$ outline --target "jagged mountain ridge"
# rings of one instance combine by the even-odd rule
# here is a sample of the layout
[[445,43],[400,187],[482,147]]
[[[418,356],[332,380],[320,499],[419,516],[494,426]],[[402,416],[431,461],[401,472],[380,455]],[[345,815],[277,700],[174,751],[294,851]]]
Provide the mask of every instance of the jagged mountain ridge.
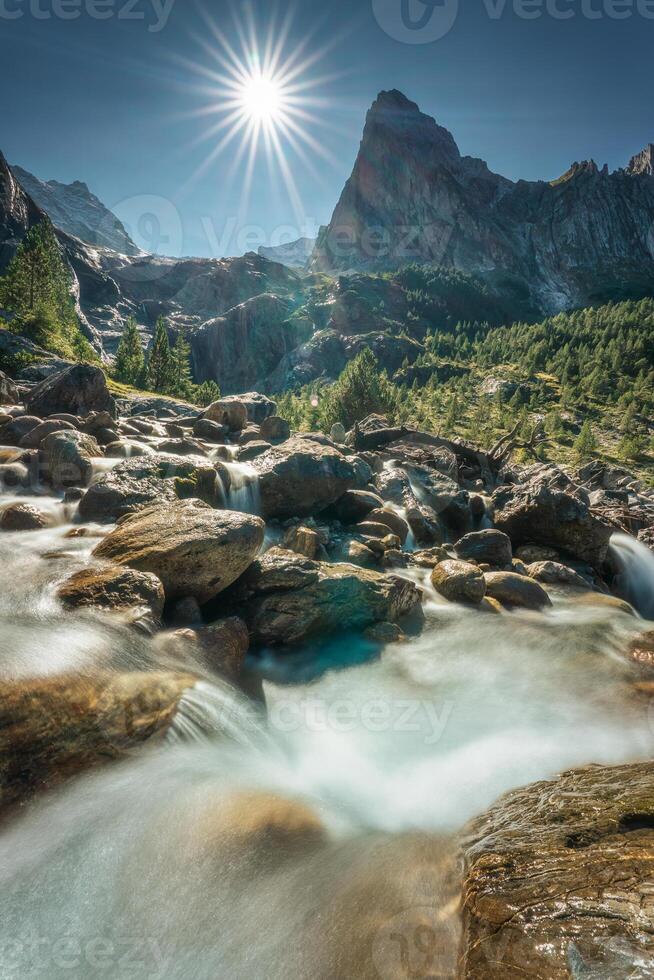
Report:
[[12,170],[23,188],[40,208],[47,213],[57,228],[89,244],[110,248],[124,254],[134,256],[139,254],[139,250],[132,240],[121,222],[83,182],[77,180],[67,185],[55,180],[42,180],[20,167],[13,165]]
[[641,293],[654,290],[654,147],[650,145],[624,169],[611,173],[591,161],[573,165],[561,179],[550,182],[511,181],[490,171],[484,161],[461,155],[452,135],[398,91],[381,92],[368,113],[359,152],[329,225],[320,231],[310,268],[331,273],[354,270],[385,271],[413,262],[441,265],[482,276],[499,292],[523,294],[533,312],[549,313],[606,299],[612,290]]
[[302,237],[294,241],[276,246],[259,246],[258,254],[270,260],[275,261],[294,269],[304,269],[312,255],[315,244],[315,239]]

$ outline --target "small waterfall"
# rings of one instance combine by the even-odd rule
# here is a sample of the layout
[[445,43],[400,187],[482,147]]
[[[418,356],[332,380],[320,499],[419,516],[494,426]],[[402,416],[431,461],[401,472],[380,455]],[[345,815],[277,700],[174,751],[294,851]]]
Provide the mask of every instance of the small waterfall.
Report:
[[618,580],[620,592],[644,618],[654,620],[654,555],[647,546],[627,534],[617,533],[611,537],[610,550],[620,569]]
[[225,504],[228,509],[256,515],[260,513],[259,474],[255,467],[248,463],[221,461],[220,468],[226,470],[229,477],[229,486],[226,488],[223,481],[223,493]]

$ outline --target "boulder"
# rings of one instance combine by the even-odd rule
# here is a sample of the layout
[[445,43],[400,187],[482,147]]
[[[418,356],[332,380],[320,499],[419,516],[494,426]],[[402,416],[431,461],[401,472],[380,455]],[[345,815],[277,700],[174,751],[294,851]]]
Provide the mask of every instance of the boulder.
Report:
[[384,500],[389,501],[400,507],[405,511],[407,521],[418,543],[425,545],[441,544],[443,539],[443,530],[437,513],[432,507],[424,505],[418,498],[413,489],[408,473],[402,468],[390,465],[376,476],[375,482],[381,496]]
[[291,434],[290,424],[285,419],[276,415],[272,415],[264,419],[260,427],[261,438],[272,442],[285,440],[289,438]]
[[651,872],[654,855],[654,767],[650,762],[606,768],[595,766],[569,771],[555,779],[515,790],[500,799],[488,812],[472,821],[462,835],[463,869],[463,933],[459,977],[469,980],[507,980],[530,977],[546,980],[646,978],[654,975],[654,945]]
[[0,371],[0,405],[16,405],[20,400],[18,389],[14,383],[4,372]]
[[3,425],[0,431],[0,441],[3,445],[14,446],[19,446],[23,437],[42,423],[42,418],[31,415],[20,415]]
[[212,670],[233,682],[240,680],[250,641],[248,628],[240,617],[232,616],[195,629],[179,630],[179,634],[192,641],[199,649],[200,657]]
[[484,573],[487,594],[501,603],[501,605],[510,608],[524,608],[534,610],[539,610],[552,606],[551,600],[543,588],[533,579],[511,572],[496,571]]
[[46,437],[55,432],[72,431],[76,431],[76,427],[66,421],[55,419],[49,419],[32,428],[20,439],[19,446],[23,448],[31,448],[38,449]]
[[260,440],[255,440],[241,447],[238,453],[238,460],[241,462],[247,462],[255,459],[271,448],[271,443]]
[[283,544],[286,549],[314,560],[318,555],[322,546],[319,534],[314,529],[301,525],[295,527],[289,528],[283,539]]
[[524,482],[499,488],[493,495],[496,527],[508,534],[514,547],[534,543],[558,549],[595,567],[601,566],[606,557],[610,538],[615,528],[602,518],[593,513],[582,491],[557,467],[536,466],[527,472]]
[[108,389],[105,374],[99,367],[83,364],[78,364],[49,377],[32,389],[26,399],[26,407],[30,413],[44,417],[56,413],[69,413],[73,415],[85,416],[92,412],[108,412],[111,418],[115,418],[117,413],[116,404]]
[[389,525],[367,519],[356,525],[355,530],[359,533],[368,537],[380,539],[384,539],[389,533]]
[[43,439],[40,452],[44,471],[53,487],[58,489],[76,486],[88,486],[93,475],[93,458],[104,455],[94,437],[75,430],[51,433]]
[[535,580],[548,584],[559,584],[576,587],[586,590],[592,589],[592,585],[578,573],[574,569],[554,561],[541,561],[532,563],[526,567],[527,575]]
[[128,459],[118,464],[90,487],[80,502],[79,514],[82,519],[88,521],[110,522],[156,502],[174,501],[183,496],[196,496],[211,503],[216,493],[216,473],[206,459],[191,457],[178,457],[153,453],[147,455]]
[[510,538],[502,532],[495,529],[484,529],[484,530],[468,533],[458,540],[455,546],[455,550],[458,557],[464,560],[487,564],[496,567],[502,568],[506,566],[511,566],[512,558],[512,548]]
[[353,488],[360,477],[353,462],[333,447],[296,436],[256,458],[253,465],[259,475],[259,490],[262,514],[266,519],[275,517],[279,518],[300,517],[318,513],[340,498],[349,489]]
[[0,512],[0,530],[5,531],[27,531],[44,529],[51,523],[47,516],[32,505],[24,503],[13,503]]
[[387,507],[382,508],[376,508],[367,514],[366,521],[384,525],[395,535],[400,539],[401,544],[405,543],[410,532],[410,528],[406,520],[395,511]]
[[348,543],[347,552],[348,562],[355,565],[366,568],[376,564],[377,556],[369,547],[362,542],[353,540]]
[[160,442],[157,446],[157,452],[180,456],[187,456],[191,455],[204,456],[205,454],[204,450],[200,443],[190,438],[183,438],[181,439],[171,439]]
[[74,574],[59,587],[57,596],[66,608],[97,607],[110,610],[121,610],[139,608],[146,608],[156,620],[163,614],[164,592],[162,583],[154,574],[138,571],[128,568],[110,566],[105,568],[86,568]]
[[244,402],[237,397],[233,396],[230,396],[220,399],[214,402],[205,409],[203,417],[208,420],[225,426],[231,431],[240,431],[246,427],[248,419],[247,407]]
[[193,425],[193,434],[196,438],[215,443],[223,443],[228,434],[228,428],[224,425],[206,418],[199,418]]
[[0,683],[0,807],[20,802],[38,790],[48,789],[89,768],[126,756],[145,743],[163,739],[173,720],[181,697],[196,684],[196,678],[188,673],[142,672],[90,676],[84,673]]
[[484,575],[478,567],[469,563],[450,559],[446,559],[435,565],[431,574],[431,581],[436,591],[449,601],[467,603],[480,603],[486,592],[486,586]]
[[238,512],[214,510],[199,500],[177,500],[152,506],[122,519],[116,528],[95,549],[94,556],[156,575],[162,581],[167,601],[193,595],[202,605],[236,580],[250,565],[263,543],[264,523],[260,518]]
[[329,516],[346,524],[355,524],[366,517],[372,511],[383,506],[383,500],[379,495],[365,490],[347,490],[327,512]]
[[420,593],[414,584],[406,580],[347,564],[332,564],[315,562],[279,548],[273,548],[252,564],[239,586],[248,595],[241,607],[241,614],[249,626],[253,641],[260,645],[283,645],[299,643],[312,637],[321,637],[331,632],[354,629],[362,630],[376,622],[387,621],[393,622],[412,611],[420,602]]

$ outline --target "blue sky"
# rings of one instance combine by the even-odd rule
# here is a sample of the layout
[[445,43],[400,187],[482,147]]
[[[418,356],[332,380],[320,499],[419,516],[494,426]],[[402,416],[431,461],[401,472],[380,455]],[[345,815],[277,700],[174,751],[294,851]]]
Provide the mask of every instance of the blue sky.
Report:
[[[486,159],[491,168],[512,178],[551,179],[565,171],[573,160],[593,158],[616,169],[654,138],[651,67],[654,50],[654,1],[645,0],[549,0],[471,0],[451,0],[431,0],[433,11],[417,0],[331,0],[329,4],[304,2],[296,7],[284,52],[291,54],[307,38],[305,52],[317,58],[296,80],[298,86],[325,79],[302,92],[319,103],[308,108],[317,118],[303,123],[310,141],[304,160],[279,136],[296,194],[290,195],[278,166],[269,167],[262,145],[255,155],[250,197],[243,196],[244,161],[232,173],[237,143],[230,144],[198,178],[192,179],[220,137],[198,141],[217,117],[193,114],[214,101],[219,108],[225,96],[201,74],[203,68],[221,69],[202,43],[219,48],[194,0],[173,0],[168,19],[160,13],[164,0],[0,0],[0,55],[4,91],[0,147],[8,159],[44,178],[81,179],[126,221],[139,243],[166,253],[200,255],[238,254],[258,242],[274,242],[327,221],[354,161],[366,111],[379,89],[399,88],[453,133],[462,151]],[[416,23],[423,14],[429,26],[448,4],[453,20],[450,31],[428,43],[406,43],[396,38],[402,1]],[[254,0],[250,8],[261,39],[272,20],[279,25],[290,8]],[[231,6],[219,0],[204,5],[231,45],[238,43]],[[242,23],[248,9],[237,3],[236,16]]]

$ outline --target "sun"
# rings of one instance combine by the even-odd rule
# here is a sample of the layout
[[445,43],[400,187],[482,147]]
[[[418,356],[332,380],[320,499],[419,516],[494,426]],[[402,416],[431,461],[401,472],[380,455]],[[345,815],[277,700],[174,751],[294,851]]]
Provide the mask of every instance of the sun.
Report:
[[239,98],[244,114],[252,121],[264,124],[273,124],[278,123],[283,119],[285,108],[285,102],[283,86],[280,80],[271,75],[260,73],[247,77],[242,83]]

